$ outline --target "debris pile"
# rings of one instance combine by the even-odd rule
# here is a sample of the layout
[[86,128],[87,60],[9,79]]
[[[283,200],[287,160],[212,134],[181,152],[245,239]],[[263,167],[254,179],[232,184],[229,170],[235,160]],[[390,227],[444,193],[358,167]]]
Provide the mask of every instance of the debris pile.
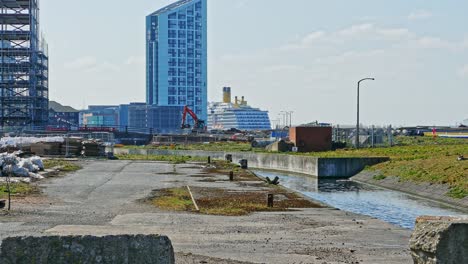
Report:
[[35,156],[28,158],[20,158],[19,156],[21,152],[10,153],[0,153],[0,166],[1,172],[0,176],[23,177],[27,177],[35,179],[42,179],[45,178],[37,173],[44,170],[44,165],[42,160],[39,156]]
[[83,138],[73,137],[68,138],[64,137],[5,137],[0,140],[0,152],[22,151],[41,156],[83,156],[94,157],[105,156],[105,144],[99,140],[84,140]]

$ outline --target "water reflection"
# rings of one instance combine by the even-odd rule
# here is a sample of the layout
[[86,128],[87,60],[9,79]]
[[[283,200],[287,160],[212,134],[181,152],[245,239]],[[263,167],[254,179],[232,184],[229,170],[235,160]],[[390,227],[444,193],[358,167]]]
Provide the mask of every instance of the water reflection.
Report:
[[300,192],[307,196],[339,209],[365,215],[371,216],[396,225],[410,229],[414,228],[414,223],[416,218],[421,215],[431,215],[435,216],[444,215],[461,215],[464,213],[458,210],[427,200],[418,198],[402,193],[383,189],[346,180],[322,180],[318,181],[316,178],[285,173],[261,171],[255,171],[259,176],[273,178],[279,176],[281,185]]

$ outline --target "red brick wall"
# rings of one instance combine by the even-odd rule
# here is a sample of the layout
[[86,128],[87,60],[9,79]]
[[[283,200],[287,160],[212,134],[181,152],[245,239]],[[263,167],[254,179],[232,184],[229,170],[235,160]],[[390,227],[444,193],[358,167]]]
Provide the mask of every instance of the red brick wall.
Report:
[[332,127],[292,127],[289,134],[290,140],[298,147],[300,152],[308,152],[323,151],[327,151],[332,149]]

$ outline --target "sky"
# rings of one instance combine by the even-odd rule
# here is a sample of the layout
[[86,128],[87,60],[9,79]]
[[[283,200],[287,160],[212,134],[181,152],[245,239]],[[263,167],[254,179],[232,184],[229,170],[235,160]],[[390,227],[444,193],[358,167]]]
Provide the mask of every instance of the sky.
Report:
[[[356,119],[356,100],[357,81],[370,76],[377,80],[363,82],[361,86],[361,120],[363,124],[388,125],[455,125],[468,118],[468,20],[468,1],[450,0],[320,0],[208,0],[208,79],[209,101],[221,101],[222,87],[231,85],[234,95],[245,96],[250,105],[269,111],[271,120],[279,119],[281,111],[294,111],[292,123],[301,124],[316,121],[337,124],[354,124]],[[120,104],[145,101],[145,16],[174,1],[164,0],[83,0],[77,1],[41,0],[41,27],[49,45],[50,69],[50,99],[80,109],[88,105],[105,104]]]

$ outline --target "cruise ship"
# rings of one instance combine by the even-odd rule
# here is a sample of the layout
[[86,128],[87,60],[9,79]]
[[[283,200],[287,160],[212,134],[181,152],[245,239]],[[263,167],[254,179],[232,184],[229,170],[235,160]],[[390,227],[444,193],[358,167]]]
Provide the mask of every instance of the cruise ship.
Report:
[[271,124],[268,111],[265,111],[249,106],[243,95],[239,101],[237,95],[232,103],[231,92],[231,87],[223,87],[223,102],[215,102],[209,103],[208,114],[208,130],[225,130],[236,129],[246,131],[271,130]]

